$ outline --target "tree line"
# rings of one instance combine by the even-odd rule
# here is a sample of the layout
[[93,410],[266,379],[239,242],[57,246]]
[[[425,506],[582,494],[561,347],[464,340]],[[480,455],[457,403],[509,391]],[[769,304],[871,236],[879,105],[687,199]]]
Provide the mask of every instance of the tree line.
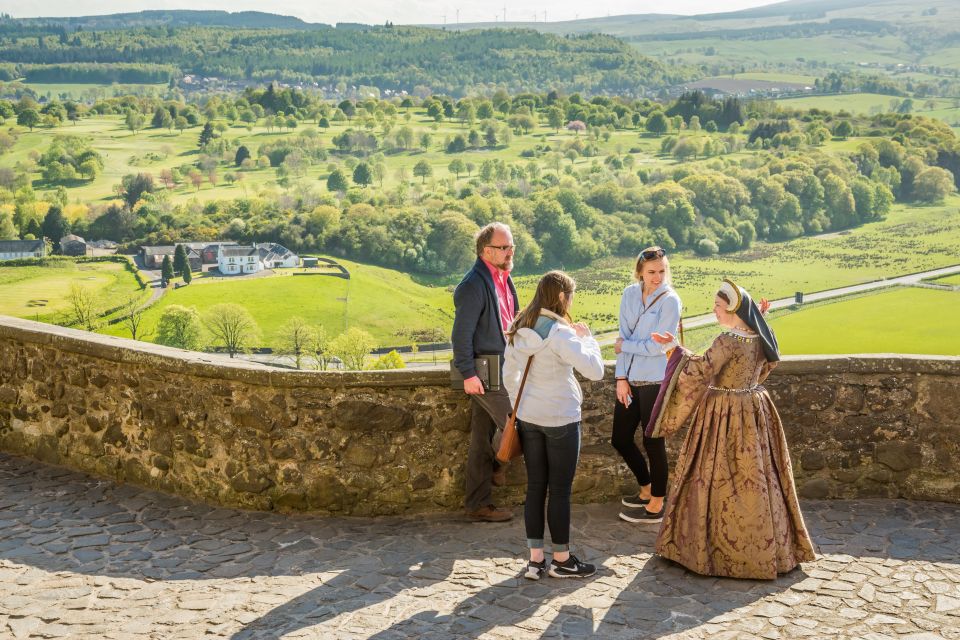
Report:
[[639,95],[648,90],[692,79],[693,69],[666,66],[640,54],[633,47],[613,37],[598,34],[562,36],[521,29],[499,29],[459,31],[415,27],[381,26],[330,27],[316,24],[307,29],[237,29],[210,26],[152,27],[69,31],[59,24],[24,24],[13,19],[0,30],[0,63],[12,63],[20,76],[47,81],[88,81],[94,77],[123,77],[124,81],[165,82],[177,75],[188,74],[239,81],[313,82],[329,86],[363,85],[413,93],[418,87],[458,96],[477,89],[499,84],[515,91],[559,87],[569,91]]
[[[327,149],[313,127],[255,148],[233,148],[208,120],[199,136],[200,158],[174,175],[129,174],[117,188],[124,201],[71,223],[74,232],[123,242],[164,243],[183,240],[275,241],[297,251],[314,250],[414,272],[447,275],[461,271],[473,260],[469,239],[478,227],[494,219],[511,220],[517,230],[518,264],[524,270],[583,264],[608,255],[632,255],[648,244],[691,249],[704,254],[742,250],[758,239],[780,240],[846,228],[882,218],[894,203],[937,203],[953,191],[960,172],[960,145],[951,129],[939,121],[902,113],[863,118],[841,118],[816,109],[805,112],[768,110],[769,104],[711,100],[700,94],[689,94],[669,103],[596,97],[590,100],[553,93],[503,95],[457,100],[436,95],[424,99],[416,108],[461,120],[463,134],[429,137],[425,147],[446,151],[451,159],[444,175],[427,162],[417,161],[411,175],[398,168],[395,187],[383,188],[385,156],[398,153],[416,154],[419,141],[403,132],[404,124],[391,125],[408,107],[388,101],[345,101],[318,106],[313,118],[342,117],[363,127],[353,139],[345,129]],[[230,164],[235,181],[245,171],[272,166],[287,194],[278,198],[256,196],[172,206],[162,193],[187,175],[198,178]],[[528,117],[540,126],[559,126],[573,114],[601,124],[572,120],[563,125],[578,134],[550,141],[543,138],[517,158],[463,156],[457,137],[469,149],[473,130],[483,145],[481,112],[500,135],[527,135],[514,116]],[[650,167],[637,166],[633,149],[601,154],[601,143],[617,128],[661,138],[660,151],[678,162]],[[0,189],[0,210],[12,211],[12,224],[20,234],[35,233],[45,220],[28,183]],[[265,102],[289,103],[270,88],[238,97],[210,99],[200,117],[247,109]],[[821,151],[826,140],[860,133],[866,137],[854,152],[837,156]],[[305,180],[308,166],[328,167],[320,182]],[[125,104],[164,110],[170,105],[138,99]],[[292,112],[314,109],[307,101]],[[50,149],[68,148],[55,140]],[[733,155],[745,148],[756,153]]]

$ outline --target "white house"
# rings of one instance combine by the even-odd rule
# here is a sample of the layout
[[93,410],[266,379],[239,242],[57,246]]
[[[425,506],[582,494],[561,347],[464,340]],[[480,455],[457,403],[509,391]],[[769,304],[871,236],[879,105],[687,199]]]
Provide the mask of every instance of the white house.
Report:
[[229,275],[257,273],[263,269],[263,265],[259,257],[259,250],[254,246],[221,246],[218,258],[218,268],[221,274]]
[[258,249],[259,257],[264,269],[285,268],[294,268],[299,266],[299,257],[295,254],[281,245],[274,243],[260,243],[255,245]]
[[8,260],[28,258],[39,258],[45,256],[45,244],[43,240],[0,240],[0,260]]

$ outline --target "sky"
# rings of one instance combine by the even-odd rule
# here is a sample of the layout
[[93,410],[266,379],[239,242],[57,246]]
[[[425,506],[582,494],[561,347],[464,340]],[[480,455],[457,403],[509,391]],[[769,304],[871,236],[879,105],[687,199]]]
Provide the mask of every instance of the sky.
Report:
[[34,3],[21,0],[0,0],[0,12],[17,17],[100,15],[154,9],[213,9],[233,12],[249,10],[296,16],[306,21],[333,24],[339,22],[358,22],[370,24],[381,24],[388,20],[398,24],[449,24],[456,24],[458,14],[460,23],[502,21],[505,7],[507,22],[543,20],[545,11],[549,22],[615,15],[653,13],[695,14],[731,11],[770,4],[775,0],[673,0],[668,3],[650,0],[596,0],[585,5],[579,0],[325,0],[289,0],[279,3],[265,3],[261,0],[49,0],[42,3]]

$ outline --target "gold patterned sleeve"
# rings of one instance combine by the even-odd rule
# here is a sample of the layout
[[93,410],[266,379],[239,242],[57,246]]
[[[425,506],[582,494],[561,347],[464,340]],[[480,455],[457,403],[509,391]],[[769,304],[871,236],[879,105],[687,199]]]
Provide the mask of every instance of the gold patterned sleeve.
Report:
[[766,362],[762,365],[758,379],[758,384],[762,384],[766,379],[772,371],[778,364],[778,362]]
[[721,334],[701,357],[685,349],[683,363],[670,380],[665,380],[666,390],[661,408],[653,432],[653,437],[666,437],[681,429],[698,407],[715,374],[734,354],[736,340],[725,334]]

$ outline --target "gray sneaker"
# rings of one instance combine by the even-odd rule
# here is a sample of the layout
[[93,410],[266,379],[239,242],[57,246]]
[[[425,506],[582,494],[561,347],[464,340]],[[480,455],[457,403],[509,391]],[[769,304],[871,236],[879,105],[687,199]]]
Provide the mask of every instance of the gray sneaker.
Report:
[[626,507],[635,508],[644,507],[649,503],[650,499],[644,499],[639,496],[639,494],[630,494],[632,495],[623,496],[621,500],[621,504]]
[[636,508],[627,508],[622,510],[619,514],[619,518],[625,521],[633,523],[659,523],[663,520],[664,508],[658,512],[654,513],[647,511],[646,507],[638,507]]

